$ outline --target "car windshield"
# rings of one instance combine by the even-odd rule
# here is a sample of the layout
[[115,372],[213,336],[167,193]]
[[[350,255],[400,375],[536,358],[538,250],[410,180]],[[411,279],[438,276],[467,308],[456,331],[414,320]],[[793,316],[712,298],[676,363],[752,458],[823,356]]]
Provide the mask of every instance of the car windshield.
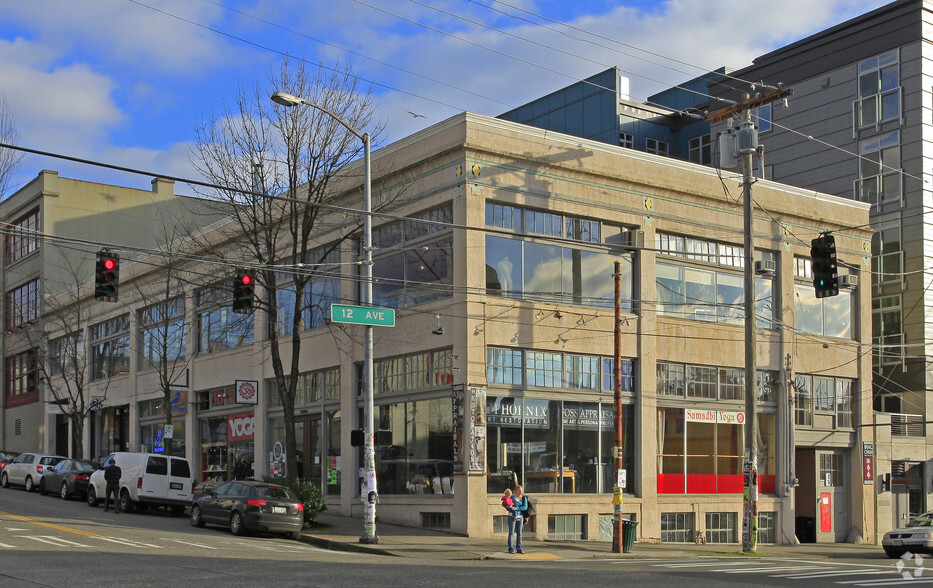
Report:
[[262,498],[267,498],[280,499],[293,500],[295,499],[288,489],[280,486],[257,487],[258,494]]
[[925,513],[918,516],[912,520],[907,524],[907,527],[920,527],[933,526],[933,512],[929,513]]

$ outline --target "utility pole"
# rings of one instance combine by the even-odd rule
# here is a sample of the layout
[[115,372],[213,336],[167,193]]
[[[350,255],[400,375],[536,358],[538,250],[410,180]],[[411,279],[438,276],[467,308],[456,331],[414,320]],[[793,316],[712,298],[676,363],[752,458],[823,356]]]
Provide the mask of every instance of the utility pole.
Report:
[[622,390],[622,370],[621,365],[622,349],[621,326],[621,261],[614,261],[614,268],[614,411],[614,445],[613,450],[615,479],[612,502],[614,506],[613,517],[613,529],[612,552],[621,554],[624,550],[624,543],[623,535],[624,523],[621,518],[623,501],[622,494],[625,482],[625,477],[623,465],[624,445]]
[[757,132],[751,119],[751,109],[792,95],[792,90],[779,87],[754,97],[745,96],[742,101],[709,114],[706,119],[712,122],[724,120],[733,114],[742,113],[742,122],[731,146],[736,148],[730,155],[741,156],[743,168],[743,197],[744,213],[743,218],[744,248],[745,370],[745,457],[743,465],[744,482],[743,487],[743,531],[742,536],[743,552],[754,552],[757,547],[758,523],[758,472],[757,453],[758,425],[756,350],[757,346],[756,334],[753,217],[752,185],[755,181],[753,171],[753,156],[759,149]]

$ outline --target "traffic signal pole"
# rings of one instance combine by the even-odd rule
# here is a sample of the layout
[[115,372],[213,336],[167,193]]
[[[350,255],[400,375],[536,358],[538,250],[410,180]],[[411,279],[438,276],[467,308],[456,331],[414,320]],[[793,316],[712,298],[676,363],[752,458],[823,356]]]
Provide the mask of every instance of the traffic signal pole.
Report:
[[738,135],[737,155],[741,156],[743,169],[743,219],[744,245],[745,374],[745,457],[743,465],[744,482],[743,487],[743,530],[742,537],[743,551],[747,553],[753,552],[757,549],[758,519],[757,503],[758,497],[757,452],[758,426],[757,411],[757,375],[756,354],[757,344],[756,333],[754,257],[753,210],[752,186],[755,181],[753,171],[753,156],[758,150],[757,132],[751,119],[751,109],[785,98],[794,92],[790,89],[779,87],[753,97],[745,96],[742,101],[708,114],[706,119],[712,122],[725,120],[735,114],[742,113],[742,120]]
[[[757,140],[740,151],[743,162],[743,195],[744,217],[743,230],[745,237],[744,257],[745,331],[745,435],[746,457],[743,466],[743,552],[754,552],[757,547],[758,514],[757,507],[758,496],[757,455],[758,422],[757,417],[756,354],[757,342],[755,328],[754,247],[752,186],[754,181],[753,172],[753,155],[757,147]],[[751,109],[745,109],[743,117],[746,128],[751,124]]]

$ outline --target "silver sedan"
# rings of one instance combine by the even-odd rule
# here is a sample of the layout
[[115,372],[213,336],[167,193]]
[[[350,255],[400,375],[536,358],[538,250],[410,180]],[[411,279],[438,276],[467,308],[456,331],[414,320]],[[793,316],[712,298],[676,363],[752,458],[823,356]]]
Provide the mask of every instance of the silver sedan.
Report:
[[882,546],[888,558],[897,558],[908,552],[913,553],[928,553],[933,554],[933,511],[919,515],[911,520],[904,528],[896,529],[885,533],[882,540]]

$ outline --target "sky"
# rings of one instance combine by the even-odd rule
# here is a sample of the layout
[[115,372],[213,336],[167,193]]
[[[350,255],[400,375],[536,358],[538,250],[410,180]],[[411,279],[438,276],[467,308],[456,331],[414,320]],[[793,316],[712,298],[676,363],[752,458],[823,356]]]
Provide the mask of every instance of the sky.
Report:
[[[365,85],[373,85],[377,120],[385,126],[384,145],[464,111],[493,116],[616,65],[630,81],[630,98],[636,101],[721,66],[740,69],[760,55],[888,3],[884,0],[458,0],[87,0],[0,0],[0,92],[11,110],[21,146],[175,177],[199,179],[190,162],[197,123],[232,106],[237,89],[264,83],[285,57],[336,68],[348,61]],[[65,177],[149,189],[152,176],[134,175],[37,155],[25,156],[8,192],[12,193],[47,168]],[[176,193],[194,195],[191,187],[176,184]]]

